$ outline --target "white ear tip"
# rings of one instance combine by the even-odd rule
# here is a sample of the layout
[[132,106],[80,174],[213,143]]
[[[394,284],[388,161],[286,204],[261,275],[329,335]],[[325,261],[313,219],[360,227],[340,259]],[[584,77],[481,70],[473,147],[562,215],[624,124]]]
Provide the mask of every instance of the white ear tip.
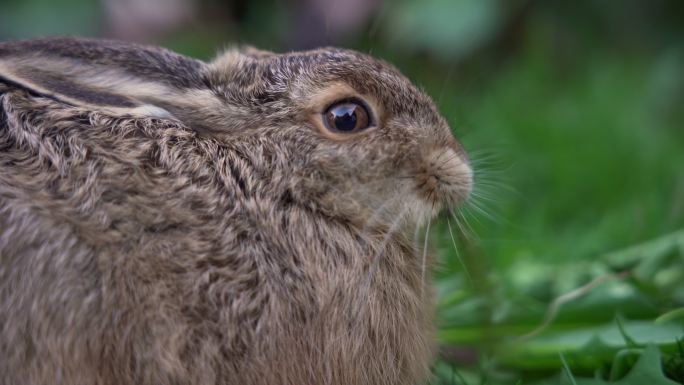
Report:
[[130,110],[131,114],[137,115],[156,118],[161,118],[166,119],[173,118],[172,114],[166,110],[162,108],[152,105],[141,105],[143,106],[136,107]]

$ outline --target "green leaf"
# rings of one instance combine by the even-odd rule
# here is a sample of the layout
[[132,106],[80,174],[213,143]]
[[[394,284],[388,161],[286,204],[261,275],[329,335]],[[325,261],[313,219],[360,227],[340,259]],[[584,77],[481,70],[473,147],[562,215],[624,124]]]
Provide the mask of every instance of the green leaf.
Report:
[[646,276],[653,274],[668,256],[675,255],[683,256],[684,252],[684,229],[650,241],[622,250],[608,254],[602,259],[612,267],[620,270],[631,267],[636,267],[638,274]]
[[628,346],[633,348],[638,347],[639,344],[630,336],[629,335],[625,329],[622,318],[623,317],[617,316],[615,320],[619,331],[624,340],[627,345]]
[[[513,340],[501,345],[497,351],[497,359],[506,365],[523,368],[560,368],[560,362],[558,358],[558,352],[562,352],[576,364],[582,367],[595,367],[601,363],[610,363],[617,352],[625,347],[625,339],[614,321],[613,323],[590,327],[576,328],[569,330],[552,330],[526,341]],[[635,344],[642,346],[652,344],[670,347],[676,345],[678,337],[682,336],[682,327],[676,323],[656,324],[650,321],[623,321],[624,333],[628,334]]]
[[662,372],[660,354],[659,349],[653,345],[648,345],[646,349],[630,372],[621,380],[614,384],[627,385],[678,385],[677,383],[666,378]]
[[615,381],[608,381],[600,379],[590,378],[580,378],[573,375],[571,381],[568,377],[569,369],[568,367],[561,373],[551,378],[535,383],[535,385],[560,385],[573,384],[573,382],[577,385],[680,385],[664,376],[662,369],[660,351],[655,345],[649,345],[644,350],[636,363],[622,379]]
[[625,377],[625,376],[634,365],[643,352],[643,349],[622,349],[616,354],[612,364],[610,370],[609,380],[614,381],[620,380],[620,379]]
[[676,321],[674,320],[684,321],[684,307],[676,309],[675,309],[665,313],[658,317],[655,321],[656,324],[661,324],[669,322]]
[[565,372],[569,380],[573,385],[577,385],[577,383],[563,355],[559,353],[559,356],[563,365],[564,372]]

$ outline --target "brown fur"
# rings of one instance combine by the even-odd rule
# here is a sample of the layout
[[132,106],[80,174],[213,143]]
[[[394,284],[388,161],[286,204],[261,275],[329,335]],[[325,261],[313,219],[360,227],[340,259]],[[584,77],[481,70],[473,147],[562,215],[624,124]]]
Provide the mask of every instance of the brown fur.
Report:
[[[390,65],[355,52],[331,48],[279,55],[251,49],[227,51],[210,65],[160,49],[117,42],[74,39],[49,39],[0,44],[0,384],[138,385],[167,384],[409,385],[426,380],[433,351],[432,304],[428,279],[423,279],[422,255],[411,241],[414,228],[443,208],[459,204],[470,192],[471,174],[465,155],[429,98],[415,88]],[[340,140],[322,134],[310,117],[323,112],[330,100],[314,96],[333,95],[342,89],[374,103],[379,125],[350,139]]]

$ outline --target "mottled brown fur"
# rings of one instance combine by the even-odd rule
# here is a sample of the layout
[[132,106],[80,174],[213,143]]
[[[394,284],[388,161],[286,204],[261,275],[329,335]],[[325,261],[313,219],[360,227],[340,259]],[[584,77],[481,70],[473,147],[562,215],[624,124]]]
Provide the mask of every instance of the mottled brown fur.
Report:
[[[433,351],[432,302],[421,254],[413,243],[413,229],[441,209],[458,204],[470,192],[471,176],[465,155],[431,101],[389,65],[359,53],[331,48],[279,55],[251,49],[230,50],[208,64],[157,48],[117,42],[79,39],[46,39],[0,44],[0,384],[137,385],[167,384],[410,385],[426,380]],[[313,97],[341,90],[377,103],[378,126],[345,141],[323,135],[311,119],[327,107]]]

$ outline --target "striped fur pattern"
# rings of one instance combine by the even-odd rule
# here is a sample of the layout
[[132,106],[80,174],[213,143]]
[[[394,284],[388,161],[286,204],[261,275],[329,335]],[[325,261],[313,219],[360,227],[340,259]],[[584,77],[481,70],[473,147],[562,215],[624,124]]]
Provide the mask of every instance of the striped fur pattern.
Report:
[[[165,384],[410,385],[426,381],[433,352],[432,300],[420,252],[412,242],[415,228],[444,208],[453,208],[469,195],[472,177],[467,158],[429,98],[386,63],[352,51],[331,48],[280,55],[248,48],[227,50],[209,64],[157,48],[110,41],[54,38],[0,44],[0,385],[140,385]],[[377,118],[378,126],[352,138],[328,138],[315,122],[330,102],[352,96],[367,100]]]

